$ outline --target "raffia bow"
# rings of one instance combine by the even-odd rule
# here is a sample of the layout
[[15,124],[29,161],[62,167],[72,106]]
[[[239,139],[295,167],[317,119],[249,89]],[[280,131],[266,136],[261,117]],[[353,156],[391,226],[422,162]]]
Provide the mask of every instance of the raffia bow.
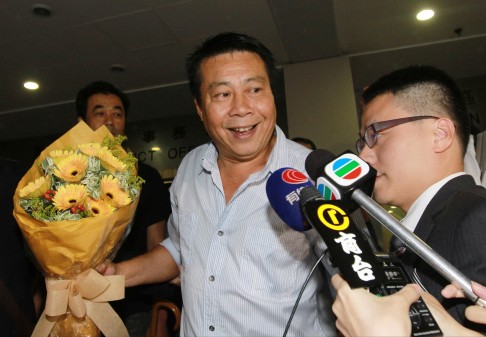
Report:
[[88,269],[71,280],[58,280],[46,279],[46,285],[47,293],[45,309],[40,318],[32,334],[32,337],[44,337],[48,336],[54,325],[61,316],[69,312],[74,316],[80,318],[87,316],[91,319],[106,337],[129,337],[128,333],[121,319],[107,302],[124,298],[124,276],[119,275],[107,276],[103,276],[92,269]]

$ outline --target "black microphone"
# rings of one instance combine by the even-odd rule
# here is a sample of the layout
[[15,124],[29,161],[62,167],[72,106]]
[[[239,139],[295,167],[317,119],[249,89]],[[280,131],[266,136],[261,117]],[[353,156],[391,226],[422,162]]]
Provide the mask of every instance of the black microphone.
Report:
[[352,152],[348,151],[333,159],[326,150],[317,150],[310,153],[306,161],[306,169],[310,177],[340,195],[338,199],[354,201],[382,224],[426,262],[444,277],[457,287],[459,287],[468,298],[476,304],[486,307],[486,302],[477,296],[471,289],[471,280],[400,223],[369,196],[372,192],[376,171]]
[[332,264],[336,266],[343,277],[349,284],[353,288],[361,287],[370,288],[380,286],[385,280],[385,272],[382,265],[378,260],[373,251],[368,241],[354,223],[347,211],[350,204],[340,200],[327,201],[316,188],[311,186],[303,188],[300,192],[300,203],[307,222],[318,232],[324,241],[326,243]]
[[283,168],[273,172],[267,181],[266,188],[267,196],[272,207],[282,220],[293,229],[299,231],[307,230],[313,227],[323,239],[328,248],[328,256],[331,260],[332,265],[337,267],[343,276],[353,288],[360,287],[374,287],[383,283],[385,278],[384,271],[373,252],[372,248],[347,213],[348,206],[342,201],[326,201],[315,188],[312,183],[303,173],[291,168]]

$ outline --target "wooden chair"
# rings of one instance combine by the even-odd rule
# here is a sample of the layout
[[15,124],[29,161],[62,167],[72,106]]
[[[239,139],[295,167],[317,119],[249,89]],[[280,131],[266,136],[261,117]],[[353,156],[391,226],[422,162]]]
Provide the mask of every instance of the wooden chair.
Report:
[[180,329],[181,311],[180,309],[174,302],[162,300],[155,303],[152,308],[152,312],[151,323],[149,333],[149,337],[157,337],[157,333],[159,321],[159,314],[160,310],[166,310],[172,313],[174,317],[174,323],[172,327],[172,332],[176,332]]

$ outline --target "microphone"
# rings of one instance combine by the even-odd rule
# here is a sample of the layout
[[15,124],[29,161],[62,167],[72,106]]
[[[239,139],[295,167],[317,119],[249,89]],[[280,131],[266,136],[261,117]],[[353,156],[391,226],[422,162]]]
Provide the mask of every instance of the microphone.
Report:
[[297,231],[304,231],[308,230],[312,227],[306,223],[305,219],[300,207],[299,200],[299,191],[305,187],[313,186],[313,185],[306,175],[299,171],[289,167],[284,167],[273,172],[268,179],[266,185],[266,191],[268,199],[272,207],[279,216],[288,226]]
[[[324,265],[331,275],[336,272],[335,265],[344,278],[352,288],[362,287],[379,296],[389,295],[397,291],[406,284],[410,282],[399,263],[388,256],[384,257],[374,254],[369,243],[353,222],[352,218],[346,212],[349,202],[339,200],[327,201],[309,181],[303,173],[290,168],[282,168],[272,173],[267,181],[266,190],[269,201],[276,213],[292,228],[299,231],[311,228],[306,223],[310,224],[322,238],[327,246],[326,254],[328,260]],[[420,298],[419,301],[411,306],[409,315],[412,323],[412,336],[416,337],[433,336],[442,336],[441,331],[424,302]],[[301,207],[296,206],[297,199]]]
[[386,278],[384,268],[375,255],[368,241],[354,223],[352,219],[347,213],[348,203],[338,200],[327,201],[316,188],[310,186],[303,188],[300,192],[300,203],[307,222],[317,231],[327,245],[328,251],[333,265],[337,266],[340,272],[352,288],[362,287],[369,288],[376,287],[384,283]]
[[266,189],[268,199],[272,207],[282,220],[294,230],[304,231],[314,227],[328,247],[328,257],[332,260],[332,264],[338,267],[339,271],[352,287],[374,287],[384,282],[384,272],[367,241],[346,212],[347,206],[343,201],[327,202],[315,188],[310,180],[300,171],[287,167],[274,171],[267,180]]
[[340,198],[344,200],[351,200],[364,209],[402,241],[428,264],[454,285],[462,290],[466,297],[476,304],[486,307],[486,301],[478,297],[471,289],[471,280],[405,227],[385,210],[368,195],[372,193],[376,171],[356,155],[349,151],[345,152],[338,157],[330,160],[329,151],[322,150],[311,152],[306,160],[306,169],[311,178],[317,181],[322,177],[321,184],[336,191]]

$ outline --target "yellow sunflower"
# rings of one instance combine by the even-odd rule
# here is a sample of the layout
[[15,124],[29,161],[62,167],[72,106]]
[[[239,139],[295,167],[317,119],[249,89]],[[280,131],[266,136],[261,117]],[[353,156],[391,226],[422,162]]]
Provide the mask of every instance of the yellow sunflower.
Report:
[[127,205],[131,202],[131,198],[129,197],[128,193],[124,192],[119,186],[119,182],[117,178],[112,176],[103,176],[101,180],[100,185],[101,193],[100,198],[114,207],[119,208]]
[[86,144],[82,144],[78,145],[78,147],[82,153],[83,153],[88,156],[93,156],[98,157],[99,155],[99,153],[102,148],[100,144],[98,143],[84,143]]
[[68,184],[60,187],[57,192],[53,198],[53,203],[57,208],[61,210],[65,210],[69,209],[74,206],[83,205],[87,197],[87,191],[86,186],[77,184]]
[[31,182],[19,190],[19,197],[22,198],[31,198],[36,197],[41,195],[48,190],[49,190],[50,186],[50,178],[46,178],[42,176],[38,178],[35,181]]
[[78,182],[85,176],[88,165],[88,161],[87,157],[81,154],[73,154],[63,159],[57,164],[57,168],[54,172],[55,175],[65,181],[72,182]]
[[108,170],[112,172],[119,171],[123,171],[126,169],[126,165],[119,159],[113,155],[111,151],[104,147],[99,152],[99,157],[103,164]]
[[102,200],[98,200],[90,198],[88,198],[87,202],[87,206],[89,211],[91,215],[95,217],[100,216],[108,215],[114,212],[116,209],[109,204],[105,202]]
[[70,150],[54,150],[49,152],[49,156],[53,159],[54,163],[57,164],[65,158],[70,156],[74,154],[74,151]]

